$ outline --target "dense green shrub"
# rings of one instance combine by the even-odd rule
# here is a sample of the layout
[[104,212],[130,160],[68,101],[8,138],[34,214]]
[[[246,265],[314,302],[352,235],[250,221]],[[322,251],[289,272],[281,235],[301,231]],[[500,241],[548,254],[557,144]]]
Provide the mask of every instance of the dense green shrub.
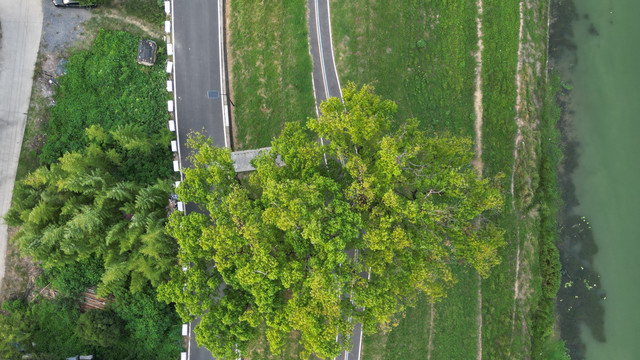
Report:
[[549,338],[545,344],[539,357],[540,359],[549,360],[571,360],[569,355],[567,354],[564,341]]
[[[67,75],[61,77],[54,97],[57,104],[52,107],[47,132],[47,141],[44,146],[40,158],[44,164],[51,164],[66,152],[78,150],[85,145],[87,140],[84,130],[92,125],[101,125],[106,131],[111,131],[127,124],[137,124],[153,134],[159,133],[165,128],[168,117],[166,110],[166,92],[165,85],[166,75],[162,64],[164,60],[164,53],[158,52],[158,65],[151,67],[139,65],[136,61],[138,43],[139,39],[125,32],[119,31],[112,32],[101,30],[89,50],[79,52],[71,56],[67,65]],[[146,163],[138,160],[137,165]],[[156,148],[163,154],[162,148]]]
[[90,310],[80,316],[76,325],[75,330],[76,335],[88,344],[103,347],[113,347],[117,342],[121,336],[121,322],[114,312],[109,310]]
[[80,314],[74,302],[62,298],[50,301],[44,299],[29,304],[25,320],[29,323],[32,331],[30,340],[35,344],[35,351],[42,355],[46,354],[58,358],[64,358],[82,353],[86,353],[89,349],[80,338],[75,335],[74,328]]
[[[100,277],[99,294],[107,294],[130,279],[132,291],[142,287],[147,280],[155,285],[164,279],[175,262],[176,243],[164,232],[168,202],[172,186],[168,179],[155,181],[149,185],[141,185],[119,179],[123,162],[129,157],[127,153],[138,153],[151,152],[152,144],[157,144],[157,140],[142,133],[137,136],[126,126],[107,134],[101,127],[94,125],[86,131],[91,143],[79,151],[67,153],[58,161],[48,166],[42,166],[20,181],[25,187],[24,191],[33,192],[38,196],[17,199],[8,216],[21,227],[12,239],[23,254],[41,262],[45,268],[60,268],[83,259],[99,258],[105,267]],[[69,277],[60,281],[73,280],[73,284],[59,285],[70,293],[84,290],[85,282],[76,282],[72,274],[65,272]]]
[[[124,291],[114,294],[116,299],[113,309],[126,323],[125,328],[129,333],[131,340],[135,342],[136,346],[142,355],[147,354],[153,354],[155,349],[166,346],[172,326],[179,324],[179,319],[173,307],[157,300],[156,290],[147,285],[144,289],[135,293]],[[149,356],[149,358],[154,359],[158,357]]]
[[557,176],[557,169],[561,156],[559,148],[559,132],[555,126],[559,117],[559,109],[554,98],[559,88],[559,80],[553,76],[543,104],[543,115],[541,119],[541,152],[539,170],[539,187],[537,191],[538,203],[542,204],[540,210],[539,258],[541,277],[541,292],[533,319],[533,358],[542,360],[551,359],[565,359],[566,355],[563,344],[554,339],[553,329],[556,321],[555,316],[555,299],[561,283],[561,264],[558,250],[556,245],[559,237],[558,230],[557,216],[560,203]]
[[[164,87],[166,76],[162,65],[150,68],[136,64],[137,39],[127,33],[101,31],[89,50],[72,55],[67,68],[68,74],[61,79],[47,132],[47,140],[41,158],[42,166],[16,183],[14,201],[6,219],[9,224],[22,227],[13,239],[23,252],[42,262],[45,269],[37,285],[44,286],[50,283],[60,293],[55,300],[39,299],[31,303],[20,301],[6,302],[0,318],[0,358],[20,358],[25,351],[32,352],[36,358],[58,359],[79,354],[93,353],[98,359],[178,359],[179,344],[176,340],[179,322],[173,308],[156,300],[155,291],[148,282],[157,283],[175,262],[174,243],[164,232],[168,199],[171,189],[171,153],[168,146],[171,133],[166,130],[166,93]],[[116,304],[104,311],[92,311],[83,315],[79,311],[77,298],[72,297],[100,282],[105,293],[113,292]],[[164,53],[158,52],[158,63],[164,62]],[[132,295],[130,287],[141,292]]]
[[50,283],[52,288],[56,290],[65,296],[71,296],[79,294],[83,292],[90,287],[95,286],[99,283],[101,276],[104,271],[103,259],[97,258],[94,254],[88,258],[62,266],[55,266],[50,268],[46,268],[40,278],[38,285],[45,286]]
[[29,304],[22,299],[3,302],[0,314],[0,359],[21,359],[23,354],[32,353],[35,359],[60,359],[80,354],[92,354],[99,359],[125,359],[150,360],[178,358],[180,346],[176,336],[179,328],[175,314],[170,307],[155,300],[153,289],[148,288],[144,293],[133,296],[129,294],[121,294],[120,299],[116,298],[116,306],[102,310],[91,310],[83,315],[79,310],[76,299],[62,297],[51,300],[39,298]]

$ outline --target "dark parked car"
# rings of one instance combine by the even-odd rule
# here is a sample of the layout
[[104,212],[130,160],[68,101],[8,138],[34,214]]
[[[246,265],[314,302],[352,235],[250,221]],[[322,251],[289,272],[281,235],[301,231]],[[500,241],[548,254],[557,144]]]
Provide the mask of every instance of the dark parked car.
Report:
[[88,3],[82,4],[77,0],[52,0],[52,3],[57,7],[61,7],[82,8],[91,8],[97,6],[93,3]]

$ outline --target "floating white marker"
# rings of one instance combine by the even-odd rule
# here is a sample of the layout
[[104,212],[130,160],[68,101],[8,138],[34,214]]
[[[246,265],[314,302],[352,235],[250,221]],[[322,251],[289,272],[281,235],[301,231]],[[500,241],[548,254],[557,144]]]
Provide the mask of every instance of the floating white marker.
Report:
[[175,122],[174,120],[170,120],[169,122],[168,120],[168,126],[170,131],[175,132]]
[[171,31],[171,22],[167,20],[166,22],[165,20],[165,27],[164,25],[165,31],[166,33],[170,33]]
[[180,170],[179,162],[176,160],[174,160],[173,163],[173,167],[175,172],[179,172]]
[[167,106],[168,112],[173,112],[174,110],[174,104],[173,100],[168,100],[167,102]]
[[174,184],[175,188],[178,188],[180,184],[180,181],[176,181]]
[[182,336],[187,336],[188,334],[188,324],[183,324],[182,327]]
[[167,80],[166,85],[167,92],[173,92],[173,82],[171,80]]
[[184,212],[184,203],[182,202],[178,202],[177,205],[179,211]]
[[171,43],[167,43],[167,55],[172,56],[173,56],[173,45]]
[[[167,61],[166,66],[166,71],[167,73],[171,73],[173,68],[173,62],[171,61]],[[168,45],[170,45],[169,43]]]
[[177,152],[178,150],[177,142],[176,140],[172,140],[171,142],[171,146],[172,152]]
[[170,1],[164,1],[164,10],[167,15],[170,14],[171,10],[171,6]]

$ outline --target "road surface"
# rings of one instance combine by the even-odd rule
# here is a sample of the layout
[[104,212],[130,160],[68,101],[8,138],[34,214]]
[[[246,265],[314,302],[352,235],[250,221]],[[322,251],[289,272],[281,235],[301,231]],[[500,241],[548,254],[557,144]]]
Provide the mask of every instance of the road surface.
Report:
[[[318,106],[321,102],[331,97],[337,97],[342,98],[341,88],[335,62],[331,32],[330,11],[328,0],[308,0],[308,6],[310,10],[308,23],[310,40],[310,49],[313,65],[313,73],[312,73],[316,103],[316,108],[319,114]],[[335,360],[360,360],[361,352],[362,330],[361,324],[356,323],[354,327],[354,333],[350,336],[353,346],[351,350],[342,352]],[[348,256],[353,257],[353,252],[350,252]]]
[[[0,8],[0,25],[1,29],[0,46],[0,197],[0,216],[4,216],[9,209],[25,127],[32,86],[34,68],[40,41],[43,17],[41,0],[23,0],[19,1],[5,1]],[[0,288],[4,276],[7,239],[7,226],[0,217]]]
[[[229,147],[228,120],[228,112],[225,97],[227,93],[225,84],[223,43],[224,35],[222,27],[224,23],[223,6],[222,0],[192,0],[188,1],[172,1],[172,20],[174,54],[175,110],[181,167],[189,167],[188,156],[190,152],[186,145],[188,134],[192,131],[198,131],[212,138],[214,145],[221,147]],[[199,323],[199,319],[191,323],[188,356],[189,360],[210,360],[215,358],[206,348],[198,346],[193,328]],[[196,210],[187,204],[187,212]]]
[[313,65],[313,80],[316,103],[317,107],[323,101],[330,97],[342,97],[340,83],[335,65],[331,35],[330,21],[328,0],[308,0],[309,14],[309,21],[308,21],[310,41],[310,49]]
[[186,161],[188,153],[186,146],[186,140],[189,132],[193,130],[202,132],[213,139],[214,145],[222,147],[229,146],[225,130],[225,118],[223,111],[223,101],[226,91],[222,86],[222,78],[221,63],[223,50],[220,46],[220,31],[219,0],[174,1],[173,16],[176,111],[182,167],[189,167]]

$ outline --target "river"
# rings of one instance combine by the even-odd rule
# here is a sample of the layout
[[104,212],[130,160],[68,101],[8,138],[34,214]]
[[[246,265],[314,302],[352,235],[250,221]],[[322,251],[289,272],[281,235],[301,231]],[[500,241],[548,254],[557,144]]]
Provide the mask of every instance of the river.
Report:
[[563,279],[558,301],[562,337],[566,340],[573,359],[600,360],[608,359],[625,360],[640,359],[640,214],[640,86],[640,0],[556,0],[553,10],[557,23],[552,26],[551,61],[564,83],[562,131],[565,159],[561,173],[561,185],[566,206],[560,221],[562,226],[560,247],[563,264]]

